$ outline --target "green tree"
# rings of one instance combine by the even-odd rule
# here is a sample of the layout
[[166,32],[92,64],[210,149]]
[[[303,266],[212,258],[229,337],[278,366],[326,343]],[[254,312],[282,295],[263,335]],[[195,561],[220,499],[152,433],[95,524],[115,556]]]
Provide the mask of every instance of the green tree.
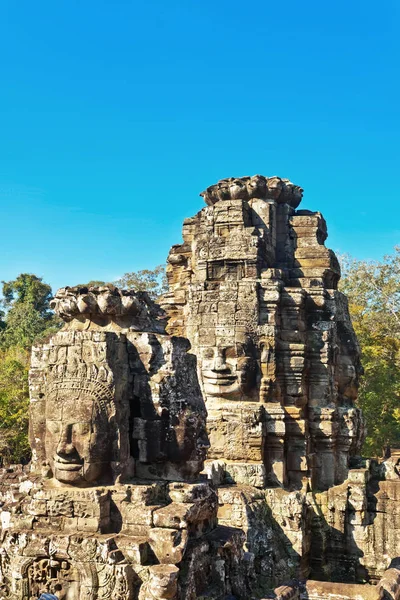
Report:
[[49,305],[52,294],[51,287],[35,275],[23,273],[19,275],[14,281],[3,282],[3,305],[6,309],[3,327],[0,331],[0,346],[5,349],[14,346],[19,346],[25,348],[29,348],[35,340],[45,337],[58,329],[60,321],[52,312]]
[[396,247],[394,253],[385,257],[379,262],[358,261],[349,257],[341,257],[343,275],[340,288],[348,295],[350,311],[354,328],[360,342],[364,372],[359,391],[359,403],[366,418],[368,431],[364,451],[370,455],[380,455],[387,445],[398,446],[400,442],[400,247]]
[[58,318],[52,315],[44,317],[29,304],[26,303],[17,304],[8,312],[5,323],[6,326],[0,334],[0,346],[4,348],[9,348],[13,346],[28,348],[35,342],[45,338],[58,329]]
[[25,273],[18,276],[15,280],[3,283],[3,297],[2,304],[5,309],[0,316],[0,456],[5,463],[26,461],[29,457],[30,453],[28,441],[28,408],[29,404],[28,379],[30,349],[31,345],[57,330],[61,322],[52,312],[49,305],[52,294],[50,286],[34,275]]
[[50,286],[42,281],[42,279],[33,274],[22,273],[14,280],[7,282],[2,281],[3,287],[3,303],[6,308],[11,308],[17,305],[25,304],[31,306],[43,317],[49,315],[49,303],[52,296],[52,291]]
[[21,347],[15,347],[0,351],[0,457],[5,464],[25,462],[30,459],[30,451],[27,434],[28,428],[28,409],[29,405],[28,378],[29,352]]
[[99,280],[91,280],[87,283],[83,284],[80,283],[73,287],[97,287],[107,285],[107,283],[103,281]]
[[115,282],[115,285],[121,288],[128,289],[132,289],[138,291],[147,291],[152,299],[156,300],[168,290],[165,268],[165,265],[160,265],[152,269],[145,269],[133,272],[125,273],[120,279]]

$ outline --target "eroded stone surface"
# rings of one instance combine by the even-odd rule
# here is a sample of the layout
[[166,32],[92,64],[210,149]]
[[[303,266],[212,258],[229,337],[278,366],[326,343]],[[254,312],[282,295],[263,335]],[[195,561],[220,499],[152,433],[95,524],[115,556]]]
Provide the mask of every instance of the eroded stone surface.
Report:
[[296,209],[302,198],[303,189],[295,185],[287,179],[282,179],[279,177],[265,177],[260,175],[256,175],[252,177],[230,178],[221,180],[216,184],[209,187],[200,194],[204,199],[207,205],[212,205],[221,200],[228,200],[241,199],[245,200],[254,199],[272,200],[282,204],[287,204]]
[[377,467],[373,463],[367,467],[351,470],[347,481],[340,485],[318,494],[308,494],[307,500],[313,510],[313,526],[311,534],[311,569],[314,577],[339,581],[368,581],[377,582],[391,563],[399,554],[400,526],[400,477],[396,480],[385,480],[380,477]]

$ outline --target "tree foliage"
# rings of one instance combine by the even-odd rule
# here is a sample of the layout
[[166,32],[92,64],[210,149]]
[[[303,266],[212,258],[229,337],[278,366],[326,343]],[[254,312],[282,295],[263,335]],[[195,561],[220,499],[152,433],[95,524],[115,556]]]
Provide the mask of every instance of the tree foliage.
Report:
[[152,269],[145,269],[133,272],[125,273],[120,279],[115,282],[115,285],[124,289],[132,289],[138,291],[147,291],[152,299],[156,300],[168,290],[165,269],[165,265],[160,265]]
[[354,328],[360,342],[364,372],[359,391],[359,403],[366,418],[368,432],[365,445],[365,452],[370,455],[381,455],[387,445],[399,446],[400,442],[400,247],[396,247],[394,253],[385,257],[381,262],[358,261],[346,256],[342,258],[343,277],[341,283],[341,289],[348,295],[350,311]]
[[0,458],[6,464],[13,462],[25,462],[29,459],[30,451],[28,441],[28,409],[29,405],[28,378],[29,352],[21,347],[14,347],[0,351]]
[[52,296],[52,291],[50,286],[42,281],[42,279],[33,274],[21,273],[15,280],[7,282],[3,282],[3,303],[8,309],[18,305],[29,305],[38,312],[41,316],[45,317],[49,312],[49,303]]
[[3,283],[3,298],[2,303],[5,309],[0,315],[0,456],[4,463],[25,461],[29,458],[28,429],[28,408],[29,404],[28,381],[29,359],[31,345],[56,331],[60,325],[60,320],[51,312],[49,304],[52,295],[51,287],[35,275],[25,273],[18,276],[15,280]]
[[78,285],[77,283],[75,287],[97,287],[107,285],[107,283],[103,281],[99,280],[90,280],[90,281],[84,284],[80,283]]
[[19,275],[14,281],[3,282],[3,304],[6,309],[3,326],[0,330],[0,347],[9,348],[16,346],[24,348],[29,348],[35,340],[46,336],[57,330],[60,324],[59,320],[50,310],[49,303],[52,296],[51,287],[35,275],[23,273]]

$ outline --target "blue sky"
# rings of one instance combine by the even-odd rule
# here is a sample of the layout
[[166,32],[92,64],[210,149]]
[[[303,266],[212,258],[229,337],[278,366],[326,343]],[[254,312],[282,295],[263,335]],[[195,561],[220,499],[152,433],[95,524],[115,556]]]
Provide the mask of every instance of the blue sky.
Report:
[[35,2],[0,2],[0,279],[10,280],[22,272],[35,272],[55,288],[93,279],[112,280],[127,271],[152,267],[164,261],[170,246],[181,241],[181,221],[203,207],[199,192],[223,177],[260,174],[287,177],[305,189],[302,208],[322,211],[328,223],[330,248],[362,258],[379,258],[400,242],[399,201],[400,68],[398,0],[369,1],[261,0],[149,0],[145,2],[114,0],[39,0]]

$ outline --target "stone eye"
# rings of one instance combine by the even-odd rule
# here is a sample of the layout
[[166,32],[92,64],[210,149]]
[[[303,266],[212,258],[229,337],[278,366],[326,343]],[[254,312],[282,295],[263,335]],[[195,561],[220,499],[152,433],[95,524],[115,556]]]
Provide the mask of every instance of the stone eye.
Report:
[[74,426],[74,432],[78,435],[85,435],[89,433],[90,433],[90,423],[89,423],[83,422],[85,423],[76,423]]
[[231,347],[226,348],[225,353],[225,357],[226,359],[230,359],[237,358],[237,355],[236,348],[233,346]]

